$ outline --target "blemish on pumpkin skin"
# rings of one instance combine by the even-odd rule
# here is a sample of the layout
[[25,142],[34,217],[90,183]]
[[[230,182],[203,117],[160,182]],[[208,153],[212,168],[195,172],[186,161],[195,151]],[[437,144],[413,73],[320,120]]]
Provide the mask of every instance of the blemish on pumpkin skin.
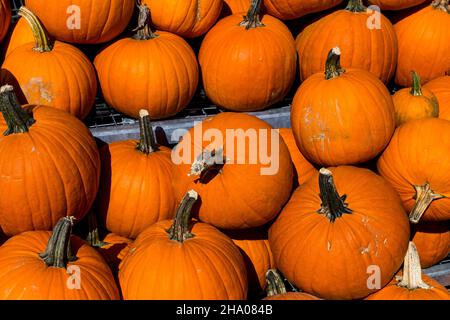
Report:
[[362,255],[366,254],[370,252],[370,244],[366,247],[364,247],[360,248],[360,252]]
[[42,77],[33,77],[25,84],[21,85],[21,89],[28,100],[33,101],[37,104],[48,104],[52,102],[55,98],[52,92],[51,84],[47,82],[44,82]]
[[332,245],[332,244],[329,240],[327,243],[327,250],[330,251],[331,251]]

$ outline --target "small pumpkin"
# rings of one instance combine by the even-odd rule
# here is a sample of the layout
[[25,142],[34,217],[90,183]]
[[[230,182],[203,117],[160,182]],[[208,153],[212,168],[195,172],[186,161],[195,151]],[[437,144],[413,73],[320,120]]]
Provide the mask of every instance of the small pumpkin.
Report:
[[421,4],[430,0],[399,0],[369,0],[369,4],[378,6],[381,10],[400,10],[410,8]]
[[407,217],[396,192],[384,179],[367,169],[345,166],[327,169],[322,168],[316,178],[311,179],[297,189],[269,230],[269,240],[277,267],[296,287],[310,294],[325,299],[358,299],[376,291],[376,287],[368,286],[371,269],[374,265],[379,267],[379,279],[382,287],[389,282],[400,267],[407,249],[410,233],[410,229]]
[[450,70],[450,56],[448,53],[450,50],[450,17],[449,0],[434,0],[432,4],[394,24],[398,39],[398,63],[395,78],[395,83],[400,86],[405,87],[409,86],[412,81],[411,70],[415,70],[421,77],[421,83],[424,84],[431,80],[444,75]]
[[171,158],[171,149],[156,144],[149,116],[147,110],[141,110],[140,119],[140,141],[129,140],[106,145],[100,149],[101,165],[102,169],[99,192],[97,199],[97,208],[102,218],[103,224],[109,231],[121,236],[134,239],[146,228],[160,220],[172,219],[176,206],[176,202],[172,189],[173,164]]
[[237,248],[230,239],[221,232],[208,224],[191,221],[191,209],[198,198],[197,192],[191,190],[186,194],[180,205],[173,221],[168,220],[159,222],[153,225],[140,234],[136,240],[133,247],[120,265],[119,278],[123,294],[125,300],[204,300],[238,300],[245,299],[247,294],[247,279],[245,266],[242,256]]
[[110,0],[104,1],[82,0],[72,1],[74,0],[25,0],[25,5],[39,16],[50,35],[58,40],[71,43],[96,44],[109,41],[116,37],[125,30],[132,16],[135,2],[135,0]]
[[282,100],[289,92],[295,78],[296,64],[297,57],[295,47],[295,42],[289,30],[281,21],[268,15],[259,15],[261,0],[252,0],[251,7],[242,21],[242,14],[235,14],[222,19],[208,32],[201,45],[199,57],[205,92],[209,99],[215,104],[226,109],[236,111],[254,111],[264,109]]
[[5,42],[4,52],[6,57],[15,49],[27,43],[35,42],[33,31],[30,27],[25,19],[20,18],[14,25],[10,33]]
[[450,120],[450,76],[443,76],[432,80],[424,85],[423,88],[430,90],[436,97],[438,101],[439,107],[439,118],[447,120]]
[[408,121],[439,116],[439,104],[435,95],[430,90],[421,87],[419,75],[415,72],[413,72],[413,84],[411,88],[405,88],[398,91],[393,95],[393,100],[395,109],[396,127]]
[[198,69],[196,57],[191,47],[181,38],[174,34],[162,31],[152,32],[150,28],[150,11],[146,5],[141,5],[137,33],[131,38],[123,38],[104,48],[97,56],[94,62],[98,75],[103,95],[107,103],[118,111],[135,118],[139,118],[139,111],[143,108],[148,110],[152,119],[158,119],[170,117],[184,109],[194,96],[198,82]]
[[414,243],[410,241],[403,267],[403,271],[400,271],[398,274],[388,285],[377,292],[367,297],[367,300],[450,300],[450,294],[445,287],[435,280],[427,276],[422,274],[419,256],[417,249]]
[[59,220],[52,232],[44,231],[29,231],[10,238],[0,249],[0,300],[119,300],[119,292],[108,266],[98,252],[78,237],[70,235],[74,217],[64,217]]
[[11,86],[6,85],[0,88],[0,109],[7,124],[7,129],[0,138],[0,198],[0,226],[7,235],[14,235],[25,231],[38,230],[51,230],[60,218],[72,214],[80,221],[91,207],[98,189],[100,170],[100,161],[97,146],[90,132],[81,121],[63,111],[44,106],[26,106],[22,109]]
[[301,292],[287,292],[283,280],[279,274],[276,269],[269,269],[266,274],[266,284],[267,284],[266,288],[267,296],[262,300],[321,300],[307,293]]
[[0,43],[4,39],[6,35],[10,25],[12,12],[11,13],[10,1],[8,0],[1,0],[0,3]]
[[264,0],[264,5],[268,13],[280,19],[285,20],[290,20],[298,18],[308,14],[323,11],[330,8],[334,7],[343,2],[343,0],[278,0]]
[[414,231],[412,240],[416,246],[419,253],[421,266],[423,268],[428,268],[438,263],[442,260],[447,257],[450,252],[450,227],[448,222],[422,222],[412,227]]
[[310,161],[315,164],[325,166],[355,164],[362,163],[374,158],[386,147],[395,129],[394,110],[393,102],[389,92],[382,82],[371,73],[361,69],[342,69],[340,62],[341,50],[337,47],[330,51],[326,64],[325,73],[317,73],[302,83],[296,93],[292,104],[291,117],[291,124],[295,139],[301,153]]
[[377,162],[378,171],[397,191],[402,199],[404,208],[410,213],[410,221],[415,224],[420,220],[427,221],[444,221],[450,219],[450,171],[450,164],[444,155],[450,150],[450,121],[436,118],[428,118],[408,122],[397,128],[389,144]]
[[225,8],[229,10],[231,14],[235,14],[239,13],[243,14],[247,13],[248,9],[249,8],[251,4],[251,0],[224,0],[224,4]]

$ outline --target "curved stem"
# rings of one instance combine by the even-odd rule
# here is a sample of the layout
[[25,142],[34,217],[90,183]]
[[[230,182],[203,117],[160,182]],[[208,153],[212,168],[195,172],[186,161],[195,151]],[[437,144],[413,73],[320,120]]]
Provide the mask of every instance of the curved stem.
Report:
[[271,296],[284,294],[287,292],[283,280],[280,275],[277,271],[276,269],[269,269],[266,274],[266,293],[269,298]]
[[49,37],[42,24],[36,16],[29,9],[22,5],[17,13],[25,19],[32,30],[34,37],[35,41],[35,45],[34,50],[41,52],[48,52],[52,51],[53,47],[49,38]]
[[169,239],[182,243],[186,240],[195,237],[190,231],[191,212],[193,206],[196,202],[198,198],[198,194],[193,190],[191,190],[186,193],[178,209],[171,228],[167,231],[169,235]]
[[432,287],[425,283],[422,279],[422,273],[418,250],[415,245],[412,241],[409,244],[407,252],[404,260],[402,276],[397,276],[395,280],[399,281],[397,285],[411,290],[420,289],[431,289]]
[[199,155],[197,159],[191,166],[188,176],[200,176],[201,179],[208,171],[216,170],[220,170],[227,161],[223,154],[223,149],[221,148],[217,150],[216,149],[212,150],[204,150],[201,155]]
[[341,52],[339,47],[334,47],[336,48],[331,49],[329,53],[326,61],[325,72],[325,78],[328,80],[338,77],[344,73],[346,71],[342,67],[340,63],[340,60]]
[[450,13],[450,9],[449,6],[450,0],[434,0],[431,5],[432,5],[432,7],[438,10],[445,11],[443,12]]
[[158,35],[152,32],[151,27],[150,29],[151,19],[150,10],[146,4],[137,3],[137,4],[139,11],[138,22],[138,26],[132,31],[137,33],[133,36],[133,39],[140,40],[148,40],[153,39],[158,37]]
[[141,109],[139,113],[140,119],[139,118],[140,132],[140,140],[137,146],[138,150],[146,154],[150,154],[151,153],[159,150],[155,140],[154,134],[149,115],[149,111]]
[[420,78],[416,71],[412,71],[412,76],[413,82],[412,87],[410,93],[414,96],[421,96],[422,94],[420,79]]
[[353,12],[366,12],[367,10],[367,8],[363,5],[363,1],[361,0],[349,0],[347,5],[345,9],[346,10]]
[[108,244],[108,243],[104,242],[100,240],[99,230],[98,226],[96,213],[92,210],[88,215],[88,225],[89,231],[86,240],[92,247],[100,248]]
[[250,28],[264,27],[264,25],[260,20],[260,11],[262,0],[251,0],[251,5],[248,11],[246,16],[244,16],[244,21],[240,22],[240,26],[244,26],[247,30],[252,29]]
[[62,217],[58,222],[54,228],[51,236],[48,242],[45,252],[38,255],[43,259],[43,260],[48,267],[66,268],[68,262],[72,262],[78,259],[76,256],[72,255],[71,250],[70,240],[72,229],[74,217]]
[[36,122],[31,115],[25,110],[21,106],[16,95],[15,95],[13,87],[10,85],[5,85],[0,88],[0,110],[7,124],[8,128],[3,134],[6,136],[13,134],[24,133],[28,132],[30,127]]
[[416,194],[414,198],[416,201],[414,206],[410,213],[409,218],[410,218],[410,222],[415,224],[419,222],[422,216],[433,201],[438,199],[445,198],[445,196],[434,192],[431,188],[428,182],[421,186],[414,185],[415,191],[416,189]]
[[340,196],[337,191],[333,179],[332,173],[329,169],[322,168],[319,172],[319,181],[320,197],[322,201],[321,208],[317,211],[321,214],[323,214],[332,222],[333,222],[344,214],[349,214],[353,211],[349,208],[347,203],[345,203],[346,195]]

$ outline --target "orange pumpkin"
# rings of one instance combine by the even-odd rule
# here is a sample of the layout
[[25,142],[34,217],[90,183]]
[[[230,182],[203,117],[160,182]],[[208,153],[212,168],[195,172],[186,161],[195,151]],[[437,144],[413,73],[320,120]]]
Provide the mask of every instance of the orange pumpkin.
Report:
[[119,293],[112,274],[107,265],[99,253],[78,237],[70,235],[74,217],[62,217],[53,232],[41,231],[29,231],[10,238],[0,249],[0,300],[119,300]]
[[278,0],[264,0],[264,5],[270,15],[272,15],[283,20],[289,20],[298,18],[308,14],[323,11],[327,9],[331,8],[340,4],[343,0]]
[[407,254],[406,255],[403,269],[388,285],[377,292],[367,297],[367,300],[450,300],[450,294],[445,287],[435,280],[427,276],[422,274],[419,257],[416,247],[413,242],[410,242]]
[[231,14],[235,14],[239,13],[243,14],[247,13],[248,9],[249,8],[251,4],[251,0],[224,0],[224,3],[225,9],[231,12]]
[[281,277],[276,269],[269,269],[266,274],[266,278],[267,288],[266,286],[267,296],[262,300],[320,300],[320,299],[309,294],[302,292],[286,292],[286,288]]
[[444,76],[435,79],[425,84],[423,88],[430,90],[436,97],[438,101],[439,107],[439,118],[443,119],[450,120],[450,76]]
[[7,38],[4,49],[5,51],[5,58],[15,49],[27,43],[36,42],[32,30],[25,19],[21,18],[14,24],[11,32]]
[[9,0],[0,0],[0,43],[4,38],[9,28],[11,20],[11,9]]
[[291,120],[292,129],[300,152],[312,163],[325,166],[362,163],[374,158],[386,147],[395,129],[394,110],[392,99],[388,90],[379,79],[369,72],[361,69],[343,69],[340,64],[340,48],[335,48],[330,51],[326,64],[325,74],[317,73],[306,80],[299,88],[292,103]]
[[393,95],[393,100],[395,109],[396,127],[408,121],[419,119],[434,117],[438,117],[439,113],[439,104],[437,98],[430,90],[421,87],[420,83],[420,79],[417,73],[413,71],[413,84],[411,88],[405,88],[398,91]]
[[101,1],[83,0],[48,0],[44,1],[40,0],[25,0],[26,5],[39,16],[51,36],[61,41],[73,43],[95,44],[109,41],[116,37],[125,30],[132,16],[135,2],[135,0],[106,0]]
[[173,151],[173,159],[176,163],[174,174],[174,191],[178,201],[181,200],[186,190],[193,189],[200,194],[200,204],[194,208],[194,212],[202,222],[206,222],[223,229],[244,229],[261,226],[273,220],[289,198],[293,183],[293,168],[288,149],[278,132],[265,122],[252,115],[227,112],[206,119],[187,132]]
[[434,0],[432,4],[396,23],[395,28],[398,39],[398,64],[395,79],[395,83],[400,86],[405,87],[409,86],[412,81],[411,70],[415,70],[421,77],[421,83],[424,84],[431,80],[444,75],[450,70],[450,56],[448,53],[450,50],[450,17],[449,0]]
[[450,252],[450,227],[448,222],[429,222],[427,223],[423,222],[414,226],[414,232],[412,240],[417,247],[419,254],[422,268],[428,268],[438,263],[446,257],[447,257]]
[[204,87],[206,94],[214,104],[229,110],[238,111],[254,111],[264,109],[282,100],[289,92],[295,78],[296,60],[295,42],[289,30],[281,21],[268,15],[260,17],[259,8],[261,0],[254,0],[248,13],[242,21],[242,14],[236,14],[225,18],[220,21],[209,31],[201,45],[199,56],[199,62],[201,67]]
[[141,131],[139,141],[133,140],[112,143],[100,149],[102,173],[97,204],[98,210],[102,217],[103,224],[109,231],[121,236],[129,238],[135,238],[146,228],[158,221],[172,219],[176,206],[176,202],[172,189],[173,164],[171,158],[171,149],[156,144],[148,113],[141,109],[140,125]]
[[21,108],[11,86],[3,86],[0,90],[0,98],[2,102],[0,109],[8,125],[8,129],[0,138],[0,198],[0,225],[6,235],[14,235],[25,231],[38,230],[50,230],[58,221],[62,217],[72,214],[79,220],[83,218],[90,208],[97,193],[100,173],[100,161],[97,146],[90,132],[82,122],[64,112],[53,108],[42,106],[28,106],[26,110]]
[[410,214],[410,221],[417,224],[419,220],[428,221],[442,221],[450,219],[450,164],[444,156],[450,148],[450,121],[434,118],[428,118],[408,122],[397,128],[388,146],[379,159],[377,165],[379,173],[397,190],[403,202],[404,207]]
[[132,38],[124,38],[115,42],[100,52],[95,59],[94,63],[97,70],[102,92],[107,103],[119,111],[134,118],[139,118],[139,111],[143,108],[148,110],[152,119],[166,118],[176,114],[186,107],[194,95],[198,84],[198,69],[196,57],[191,47],[183,39],[176,35],[164,31],[152,32],[149,26],[149,8],[143,4],[140,8],[139,24],[137,34]]
[[369,4],[378,6],[381,10],[401,10],[415,6],[430,0],[369,0]]
[[387,284],[400,267],[407,249],[410,233],[410,229],[407,217],[396,192],[386,181],[371,171],[355,167],[343,166],[327,170],[322,168],[316,178],[311,179],[297,189],[269,231],[269,240],[277,267],[296,287],[315,296],[326,299],[358,299],[376,291],[376,287],[367,285],[374,265],[379,267],[379,280],[382,286]]
[[247,290],[247,282],[245,265],[242,257],[238,249],[229,238],[215,228],[205,223],[190,221],[191,209],[198,197],[195,191],[190,190],[186,195],[181,203],[173,222],[169,220],[159,222],[153,225],[140,234],[120,266],[119,278],[123,294],[125,300],[154,300],[217,300],[240,300],[246,298]]
[[368,27],[373,11],[367,8],[362,4],[362,0],[349,0],[346,8],[332,13],[305,28],[297,37],[297,45],[300,67],[300,76],[303,81],[315,73],[324,71],[325,62],[330,48],[338,46],[343,54],[341,62],[344,68],[359,68],[372,72],[386,84],[394,76],[397,60],[397,40],[394,28],[385,15],[380,15],[380,26]]

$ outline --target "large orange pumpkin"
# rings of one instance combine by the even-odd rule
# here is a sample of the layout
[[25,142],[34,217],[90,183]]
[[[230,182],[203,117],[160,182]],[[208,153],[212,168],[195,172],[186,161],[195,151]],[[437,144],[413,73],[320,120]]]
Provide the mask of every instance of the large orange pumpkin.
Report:
[[108,266],[98,252],[81,239],[75,236],[71,236],[73,217],[62,217],[52,232],[44,231],[29,231],[10,238],[0,249],[0,300],[119,300],[119,293],[112,274]]
[[27,43],[35,42],[35,37],[34,39],[33,31],[30,27],[25,19],[20,18],[14,25],[9,35],[5,41],[4,52],[5,57],[9,55],[13,50]]
[[100,161],[97,146],[90,132],[83,123],[67,113],[50,107],[40,106],[29,106],[27,110],[21,108],[11,86],[3,86],[0,90],[1,103],[0,110],[5,118],[9,128],[0,138],[0,197],[0,226],[7,235],[12,235],[31,230],[50,230],[62,216],[73,215],[79,220],[83,218],[90,208],[97,192],[100,173]]
[[174,188],[177,200],[181,200],[187,189],[194,189],[200,194],[200,204],[194,208],[194,213],[198,215],[200,220],[224,229],[243,229],[261,226],[271,221],[279,212],[290,196],[293,183],[293,165],[286,145],[275,129],[265,122],[251,115],[226,112],[207,119],[188,131],[173,151],[173,158],[176,163],[174,177]]
[[288,93],[293,83],[295,76],[297,55],[295,49],[295,42],[289,30],[281,21],[268,15],[259,16],[259,8],[261,0],[254,0],[249,11],[243,21],[242,14],[236,14],[227,17],[218,22],[207,34],[200,48],[199,58],[206,95],[218,106],[235,111],[252,111],[264,109],[282,100]]
[[186,38],[194,38],[202,35],[210,29],[220,16],[223,4],[223,0],[186,0],[182,1],[152,0],[142,0],[143,3],[148,5],[151,11],[151,20],[157,29],[174,33]]
[[52,37],[64,42],[92,44],[106,42],[114,38],[124,31],[132,16],[135,3],[135,0],[104,0],[100,1],[86,0],[25,0],[25,4],[40,18]]
[[419,254],[422,268],[428,268],[438,263],[446,257],[447,257],[450,252],[450,226],[448,222],[422,222],[415,226],[412,240],[417,247]]
[[395,83],[400,86],[407,87],[412,81],[411,70],[415,70],[421,77],[421,83],[423,84],[438,77],[445,75],[450,69],[450,56],[448,53],[450,50],[450,17],[449,0],[434,0],[432,4],[396,23],[395,28],[398,39],[398,64],[395,79]]
[[340,64],[340,48],[335,48],[330,51],[327,61],[325,73],[318,73],[312,76],[302,83],[296,94],[292,105],[291,118],[291,123],[296,142],[301,152],[307,159],[315,164],[326,166],[363,163],[373,158],[386,147],[395,129],[394,108],[391,96],[387,89],[379,79],[369,72],[361,69],[352,69],[344,70]]
[[11,12],[10,1],[8,0],[1,0],[0,3],[0,43],[4,38],[9,28],[11,20]]
[[381,10],[401,10],[415,6],[430,0],[369,0],[369,4],[378,6]]
[[408,122],[397,128],[388,146],[379,159],[377,164],[378,170],[383,177],[388,180],[397,191],[402,199],[404,207],[410,214],[411,223],[417,223],[421,218],[425,221],[442,221],[450,219],[450,163],[444,155],[450,150],[450,121],[436,118],[428,118]]
[[298,18],[308,14],[325,10],[333,7],[341,3],[344,0],[264,0],[264,5],[267,10],[269,14],[284,20],[289,20]]
[[338,46],[342,53],[342,67],[347,68],[357,68],[364,69],[373,73],[386,84],[394,76],[397,60],[397,40],[394,28],[385,15],[380,15],[380,25],[369,28],[368,24],[374,12],[363,5],[361,0],[349,0],[346,9],[336,11],[320,19],[303,30],[297,37],[297,46],[299,57],[301,79],[304,80],[316,73],[324,71],[325,62],[330,48]]
[[238,249],[230,239],[218,230],[208,224],[191,221],[191,209],[198,197],[195,191],[190,190],[184,197],[179,207],[173,222],[169,220],[158,222],[141,233],[120,266],[119,277],[124,299],[169,300],[238,300],[245,299],[247,294],[247,282],[245,265],[242,257]]
[[147,6],[141,4],[138,31],[134,37],[120,39],[104,49],[96,57],[94,63],[97,70],[103,95],[107,103],[119,111],[135,118],[139,118],[139,111],[143,108],[149,110],[152,119],[166,118],[176,114],[186,107],[194,95],[198,84],[198,67],[195,55],[191,47],[181,38],[174,34],[162,31],[154,33],[150,30],[149,23],[150,12]]
[[436,96],[439,106],[439,118],[443,119],[450,120],[450,76],[443,76],[430,81],[422,87],[429,90]]
[[160,220],[172,219],[176,206],[176,202],[172,189],[173,164],[171,158],[171,149],[156,144],[148,113],[141,109],[140,124],[140,141],[130,140],[112,143],[101,148],[100,152],[102,169],[99,192],[97,203],[98,210],[102,217],[103,225],[112,233],[129,238],[135,238],[146,228]]
[[[376,281],[372,282],[370,275],[377,271],[375,275],[382,287],[389,282],[400,267],[408,246],[410,231],[408,220],[397,193],[385,180],[369,170],[346,166],[328,169],[321,169],[315,179],[311,179],[297,189],[269,231],[269,240],[277,267],[287,278],[292,283],[302,290],[315,296],[326,299],[358,299],[376,291]],[[375,271],[372,266],[379,266]]]
[[266,274],[266,284],[267,284],[266,288],[267,296],[262,300],[318,300],[320,299],[309,294],[302,292],[287,292],[283,280],[279,274],[276,269],[269,269]]
[[236,14],[238,13],[245,14],[250,6],[251,2],[251,0],[224,0],[224,5],[231,13],[232,14]]
[[2,83],[14,85],[22,103],[50,106],[64,110],[81,119],[85,118],[92,109],[97,91],[97,82],[94,68],[86,56],[79,50],[73,46],[58,41],[51,43],[37,17],[26,8],[22,7],[19,12],[28,23],[35,34],[36,44],[28,43],[17,48],[7,56],[2,66],[1,77]]

